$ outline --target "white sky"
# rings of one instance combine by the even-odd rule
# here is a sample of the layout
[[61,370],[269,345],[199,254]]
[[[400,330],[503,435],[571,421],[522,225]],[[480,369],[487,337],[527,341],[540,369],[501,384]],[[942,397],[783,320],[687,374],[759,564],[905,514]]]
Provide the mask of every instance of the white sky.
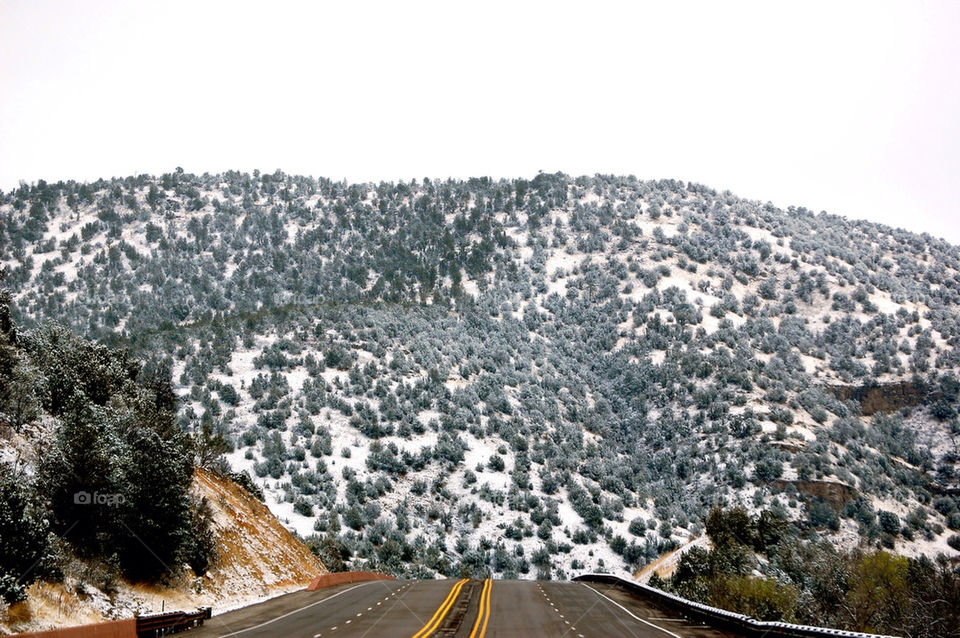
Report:
[[325,3],[0,1],[0,189],[9,190],[22,181],[96,178],[171,171],[176,165],[195,173],[254,169],[362,180],[481,176],[532,177],[539,170],[580,174],[611,173],[690,180],[752,198],[878,221],[960,241],[960,2],[575,2],[345,2]]

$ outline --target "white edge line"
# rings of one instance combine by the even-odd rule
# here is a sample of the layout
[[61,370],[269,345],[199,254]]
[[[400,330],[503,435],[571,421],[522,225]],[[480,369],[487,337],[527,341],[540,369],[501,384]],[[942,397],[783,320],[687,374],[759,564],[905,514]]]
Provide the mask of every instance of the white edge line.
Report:
[[675,638],[683,638],[667,629],[666,629],[637,616],[615,601],[588,585],[584,584],[584,586],[591,590],[595,593],[621,609],[635,619],[661,631]]
[[316,602],[310,604],[277,617],[257,625],[219,636],[218,638],[226,638],[240,634],[262,627],[320,604],[330,600],[355,589],[372,583],[373,581],[359,584]]

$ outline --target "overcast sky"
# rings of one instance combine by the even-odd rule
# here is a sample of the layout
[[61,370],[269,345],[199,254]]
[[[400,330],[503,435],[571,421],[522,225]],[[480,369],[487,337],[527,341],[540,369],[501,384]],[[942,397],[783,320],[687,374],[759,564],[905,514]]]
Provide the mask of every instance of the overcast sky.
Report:
[[754,199],[873,220],[960,241],[960,2],[595,2],[342,2],[320,3],[11,1],[0,0],[0,189],[9,190],[19,183],[167,172],[178,166],[195,173],[255,168],[357,181],[480,176],[531,177],[541,170],[580,174],[613,173],[694,181]]

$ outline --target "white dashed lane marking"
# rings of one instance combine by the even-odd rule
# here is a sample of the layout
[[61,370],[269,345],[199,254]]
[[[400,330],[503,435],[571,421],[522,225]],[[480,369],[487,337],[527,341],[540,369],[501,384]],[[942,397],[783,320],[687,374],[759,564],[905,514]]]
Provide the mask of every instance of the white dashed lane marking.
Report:
[[[391,593],[391,596],[395,596],[397,592],[401,591],[410,585],[406,585]],[[332,626],[329,631],[334,631],[338,629],[338,626]],[[314,638],[321,638],[322,634],[319,633],[314,635]],[[353,620],[346,620],[344,624],[350,624]],[[356,617],[362,617],[362,612],[356,614]],[[382,605],[382,602],[377,602],[376,605],[378,606]],[[385,601],[389,600],[389,596],[384,598]],[[372,607],[368,607],[368,611],[372,611]]]

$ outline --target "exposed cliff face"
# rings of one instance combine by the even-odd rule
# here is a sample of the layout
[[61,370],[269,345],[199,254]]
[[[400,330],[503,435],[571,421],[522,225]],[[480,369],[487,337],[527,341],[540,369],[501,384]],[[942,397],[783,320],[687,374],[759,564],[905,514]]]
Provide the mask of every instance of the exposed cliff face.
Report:
[[777,479],[771,482],[776,490],[786,490],[791,485],[802,495],[809,498],[820,498],[834,509],[839,511],[843,506],[854,498],[857,490],[846,484],[834,481],[806,480],[789,480]]
[[862,414],[868,416],[878,413],[891,413],[905,407],[914,407],[925,401],[927,397],[927,392],[925,386],[909,381],[880,385],[858,386],[835,385],[827,387],[829,391],[841,401],[853,400],[860,404]]

